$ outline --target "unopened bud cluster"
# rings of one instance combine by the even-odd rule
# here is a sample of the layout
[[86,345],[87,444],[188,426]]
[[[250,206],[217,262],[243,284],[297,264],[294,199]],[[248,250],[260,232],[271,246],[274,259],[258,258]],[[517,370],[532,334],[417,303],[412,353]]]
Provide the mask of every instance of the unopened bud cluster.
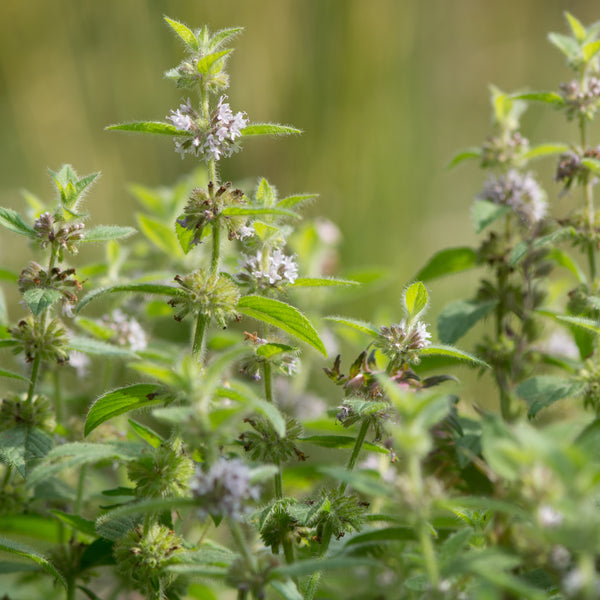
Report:
[[489,137],[483,144],[481,149],[482,151],[481,168],[485,168],[503,166],[507,165],[511,166],[518,162],[521,155],[529,150],[529,141],[518,132],[514,131],[506,140],[504,137]]
[[12,339],[18,342],[14,352],[18,354],[23,353],[27,362],[33,362],[37,355],[41,360],[63,364],[68,362],[69,356],[67,349],[68,340],[67,333],[60,323],[55,319],[46,324],[38,320],[29,317],[20,321],[17,326],[8,330]]
[[379,348],[389,357],[391,361],[414,362],[418,362],[418,351],[430,345],[431,334],[427,330],[427,325],[420,320],[410,324],[404,319],[399,323],[390,325],[389,327],[381,327],[375,345]]
[[575,79],[567,83],[561,83],[559,87],[561,95],[566,103],[566,115],[569,120],[583,115],[591,120],[597,111],[600,100],[600,80],[592,75],[581,85],[579,81]]
[[61,223],[56,227],[55,219],[50,213],[46,212],[36,219],[33,226],[38,235],[42,248],[56,244],[61,250],[65,250],[72,254],[77,254],[78,250],[77,245],[83,238],[85,225],[79,222],[71,223]]

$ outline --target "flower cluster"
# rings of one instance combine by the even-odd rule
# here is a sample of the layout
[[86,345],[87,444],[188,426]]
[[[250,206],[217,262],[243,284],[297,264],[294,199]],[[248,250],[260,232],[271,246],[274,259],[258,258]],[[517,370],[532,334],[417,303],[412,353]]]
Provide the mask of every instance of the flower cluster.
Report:
[[36,231],[42,247],[45,248],[49,245],[57,244],[61,251],[66,250],[72,254],[78,254],[77,243],[83,239],[85,225],[79,222],[71,223],[64,223],[55,229],[55,219],[50,213],[46,212],[38,217],[34,222],[33,228]]
[[414,362],[418,361],[418,351],[430,345],[431,334],[427,331],[426,324],[421,321],[417,321],[409,325],[404,318],[400,323],[392,325],[388,327],[381,327],[375,345],[381,349],[393,362],[400,361],[405,361]]
[[241,137],[242,131],[247,125],[248,121],[242,112],[233,113],[230,106],[225,100],[225,96],[221,96],[215,109],[211,115],[208,123],[203,123],[198,112],[192,107],[189,99],[175,111],[171,110],[167,118],[177,129],[188,134],[175,139],[175,150],[183,157],[187,153],[193,154],[207,160],[218,160],[222,157],[228,157],[240,149],[237,139]]
[[[600,160],[600,147],[589,148],[584,151],[583,156],[573,151],[566,152],[560,155],[555,177],[555,181],[564,183],[564,190],[569,190],[574,181],[582,184],[587,176],[588,177],[590,172],[583,162],[583,158],[591,158],[596,160]],[[597,181],[595,177],[593,183]]]
[[199,515],[202,519],[209,515],[216,516],[224,516],[240,520],[245,512],[245,502],[252,500],[257,500],[259,496],[259,489],[251,484],[250,469],[239,459],[228,460],[221,457],[205,472],[199,466],[190,482],[190,489],[195,498],[199,500],[200,506],[198,510]]
[[567,83],[561,83],[559,87],[561,95],[566,103],[566,113],[567,119],[571,120],[580,115],[584,115],[589,119],[593,118],[600,101],[600,80],[592,75],[581,86],[579,80],[573,80]]
[[531,174],[527,173],[523,174],[513,168],[505,174],[490,177],[478,198],[487,200],[499,205],[511,207],[524,223],[530,226],[534,225],[545,217],[547,210],[547,205],[545,193]]
[[29,317],[20,321],[17,326],[8,330],[12,339],[18,343],[13,351],[17,354],[23,353],[27,362],[33,362],[38,354],[42,360],[50,362],[55,361],[59,364],[64,364],[68,362],[69,356],[67,349],[68,340],[66,331],[58,320],[54,319],[45,325],[38,320]]
[[115,309],[110,315],[103,316],[103,323],[115,333],[110,340],[120,346],[128,347],[135,352],[143,350],[147,347],[147,337],[140,323],[134,318],[127,315],[119,309]]
[[287,256],[280,249],[275,250],[265,258],[263,251],[259,250],[255,256],[243,255],[243,258],[238,261],[241,271],[236,275],[239,282],[250,286],[253,290],[258,289],[275,288],[282,284],[290,284],[294,283],[298,276],[298,267],[294,256]]
[[488,138],[483,144],[481,150],[481,167],[484,168],[508,165],[513,164],[518,161],[519,157],[529,149],[529,141],[518,132],[513,132],[508,139],[496,136]]

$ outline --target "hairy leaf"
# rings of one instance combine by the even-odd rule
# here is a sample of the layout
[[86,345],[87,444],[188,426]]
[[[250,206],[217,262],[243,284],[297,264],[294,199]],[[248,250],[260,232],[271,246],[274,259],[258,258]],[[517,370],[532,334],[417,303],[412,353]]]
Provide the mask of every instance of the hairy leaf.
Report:
[[487,315],[497,304],[496,300],[485,301],[465,300],[458,300],[450,303],[442,310],[438,318],[438,334],[441,341],[445,344],[453,344],[468,332],[476,323]]
[[478,200],[473,205],[471,212],[471,216],[476,233],[480,233],[489,225],[506,214],[510,211],[510,207],[499,205],[487,200]]
[[379,332],[375,325],[364,321],[344,317],[336,316],[326,316],[325,320],[350,327],[363,333],[365,333],[373,337],[378,337]]
[[528,379],[517,386],[516,391],[517,395],[529,404],[528,416],[532,418],[536,416],[540,410],[549,406],[561,399],[580,395],[584,391],[585,383],[581,381],[566,378],[558,376],[539,376]]
[[194,50],[198,50],[198,43],[195,34],[186,26],[178,21],[172,19],[164,15],[164,19],[167,23],[180,38],[190,49]]
[[132,227],[108,225],[100,225],[102,226],[97,226],[86,232],[82,241],[87,242],[100,242],[125,238],[137,233],[136,229]]
[[185,294],[179,287],[157,283],[145,283],[141,282],[139,283],[118,284],[108,287],[99,288],[90,292],[83,297],[79,303],[76,310],[78,312],[91,301],[107,294],[126,292],[155,295],[172,296],[180,296]]
[[61,296],[61,292],[53,288],[35,287],[27,290],[23,293],[23,297],[34,316],[38,316],[46,309],[52,306]]
[[162,122],[146,121],[136,121],[138,122],[133,122],[117,124],[106,127],[107,130],[125,131],[141,133],[160,134],[172,136],[189,136],[189,132],[180,130],[170,124]]
[[270,135],[277,136],[301,134],[303,132],[296,128],[289,126],[271,123],[255,123],[247,126],[241,130],[242,136],[247,136]]
[[458,349],[451,346],[441,345],[432,345],[419,350],[419,356],[439,355],[451,357],[461,361],[469,362],[481,367],[489,368],[491,366],[473,354]]
[[13,232],[32,238],[36,238],[37,234],[35,230],[27,224],[24,221],[20,215],[16,211],[2,207],[0,207],[0,226],[1,226]]
[[0,461],[17,469],[23,477],[27,477],[28,464],[31,460],[44,457],[51,449],[53,444],[52,437],[47,433],[41,429],[24,424],[20,424],[0,432]]
[[443,250],[435,254],[428,262],[418,273],[414,278],[421,281],[426,281],[444,276],[450,274],[467,270],[477,266],[477,254],[475,250],[469,247],[456,247]]

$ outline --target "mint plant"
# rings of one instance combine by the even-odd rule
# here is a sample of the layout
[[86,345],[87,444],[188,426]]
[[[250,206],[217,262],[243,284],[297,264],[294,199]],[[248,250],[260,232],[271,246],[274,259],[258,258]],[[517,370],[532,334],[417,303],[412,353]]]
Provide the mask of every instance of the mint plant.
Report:
[[[334,272],[331,257],[340,234],[333,224],[319,220],[301,223],[303,208],[316,194],[281,195],[263,176],[253,190],[220,179],[220,162],[245,148],[248,137],[298,135],[292,126],[257,122],[229,102],[227,64],[239,28],[210,32],[164,18],[181,41],[185,56],[167,75],[185,94],[178,108],[162,109],[165,119],[114,124],[107,129],[171,138],[176,153],[195,166],[189,176],[167,188],[130,187],[140,206],[135,225],[88,226],[84,200],[98,174],[81,177],[67,164],[51,174],[57,197],[48,203],[27,192],[28,214],[0,207],[0,225],[30,241],[33,257],[18,274],[1,270],[2,280],[17,287],[22,300],[12,321],[0,295],[0,349],[3,357],[0,414],[0,550],[4,597],[129,598],[167,599],[236,597],[240,599],[395,598],[423,599],[596,598],[599,590],[598,441],[598,227],[593,195],[600,159],[587,131],[600,103],[598,80],[599,25],[586,27],[568,13],[571,37],[552,33],[549,40],[564,53],[577,78],[554,91],[506,93],[492,87],[493,132],[480,147],[461,152],[452,164],[475,158],[489,174],[471,210],[476,231],[487,235],[477,248],[457,247],[437,252],[391,306],[394,321],[380,325],[333,313],[362,283]],[[531,145],[519,129],[528,102],[555,106],[577,124],[578,142]],[[485,270],[470,299],[454,301],[439,315],[437,341],[426,318],[430,295],[423,281],[474,268]],[[461,364],[492,375],[495,398],[472,411],[462,403],[456,374]],[[554,218],[553,198],[579,190],[582,200],[579,212]],[[558,157],[554,192],[543,190],[534,160]],[[473,354],[453,346],[476,324],[484,325]],[[104,244],[103,255],[81,265],[77,249],[92,242]],[[549,406],[560,401],[569,417],[543,425],[537,416],[553,421]],[[552,292],[554,281],[571,290],[565,297]],[[558,348],[547,340],[550,328],[561,337]]]

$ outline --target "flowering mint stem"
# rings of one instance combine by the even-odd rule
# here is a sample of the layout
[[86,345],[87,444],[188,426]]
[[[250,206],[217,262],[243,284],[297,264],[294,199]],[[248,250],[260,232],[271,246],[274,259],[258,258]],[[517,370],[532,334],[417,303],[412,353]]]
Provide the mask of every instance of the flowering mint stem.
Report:
[[[360,452],[364,443],[367,432],[370,424],[368,418],[364,418],[361,424],[361,427],[355,441],[354,447],[347,466],[347,471],[352,471],[354,468],[358,458]],[[342,482],[339,488],[339,493],[342,494],[345,492],[348,483]]]
[[220,260],[221,233],[221,229],[218,222],[212,227],[213,244],[212,246],[211,269],[211,274],[217,274],[219,270]]
[[32,371],[30,379],[30,384],[28,390],[27,401],[29,402],[32,400],[34,393],[40,366],[41,358],[40,353],[36,354],[33,362]]
[[202,362],[203,358],[204,350],[205,333],[208,322],[208,317],[202,313],[200,313],[197,318],[194,336],[192,352],[193,357],[199,362]]
[[249,548],[245,537],[238,521],[233,518],[229,518],[228,521],[229,527],[233,538],[249,570],[254,573],[257,571],[257,565],[256,560]]
[[[262,365],[265,395],[266,401],[273,404],[272,381],[272,367],[269,362],[265,361]],[[283,487],[281,471],[279,470],[274,477],[275,494],[277,499],[283,498]]]
[[[306,588],[305,596],[305,600],[313,600],[315,594],[321,577],[321,571],[316,571],[311,577]],[[333,530],[330,524],[327,524],[324,529],[321,541],[321,546],[319,556],[322,557],[326,555],[332,536]]]

